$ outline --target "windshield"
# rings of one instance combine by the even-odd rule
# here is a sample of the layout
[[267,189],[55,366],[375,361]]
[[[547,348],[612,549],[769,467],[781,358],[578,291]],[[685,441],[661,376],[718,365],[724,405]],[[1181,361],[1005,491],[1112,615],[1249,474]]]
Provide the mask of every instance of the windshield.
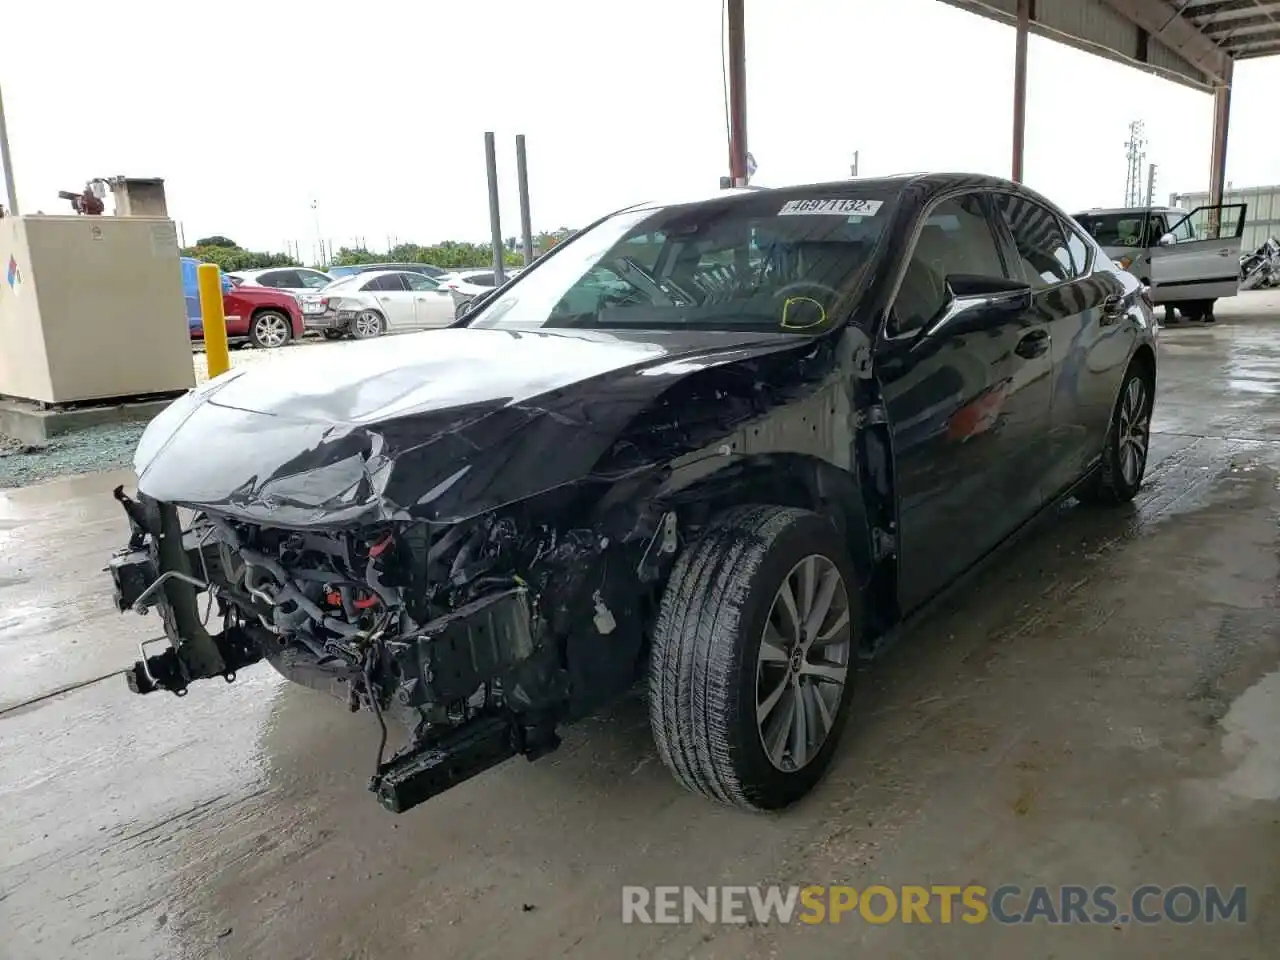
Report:
[[1105,214],[1078,214],[1075,219],[1102,247],[1124,247],[1139,248],[1153,245],[1155,238],[1149,237],[1150,229],[1147,224],[1151,218],[1146,210],[1135,210]]
[[753,329],[819,333],[836,323],[859,294],[895,197],[884,189],[842,185],[832,190],[788,200],[774,192],[696,204],[627,210],[611,217],[567,242],[465,322],[468,326],[519,329],[546,327],[624,328]]

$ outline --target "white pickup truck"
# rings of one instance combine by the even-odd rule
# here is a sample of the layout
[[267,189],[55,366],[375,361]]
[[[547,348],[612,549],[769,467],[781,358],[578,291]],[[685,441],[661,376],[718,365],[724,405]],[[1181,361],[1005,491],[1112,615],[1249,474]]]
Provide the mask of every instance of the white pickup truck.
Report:
[[1167,321],[1172,319],[1175,307],[1186,319],[1213,322],[1213,305],[1218,298],[1235,296],[1239,289],[1241,241],[1247,205],[1242,203],[1199,207],[1189,212],[1172,207],[1148,207],[1093,209],[1075,214],[1076,221],[1101,245],[1109,256],[1149,287],[1152,301],[1165,307]]

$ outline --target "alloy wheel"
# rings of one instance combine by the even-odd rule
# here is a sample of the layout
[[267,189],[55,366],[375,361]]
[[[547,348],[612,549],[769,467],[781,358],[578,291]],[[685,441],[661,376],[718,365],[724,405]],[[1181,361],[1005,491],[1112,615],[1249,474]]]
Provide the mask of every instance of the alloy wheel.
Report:
[[783,580],[774,597],[761,640],[756,669],[756,717],[761,743],[772,766],[787,773],[802,769],[817,756],[834,725],[848,677],[852,647],[852,635],[848,591],[837,565],[825,556],[812,554],[798,562]]
[[356,335],[361,338],[377,336],[381,328],[381,319],[379,315],[370,311],[359,313],[354,322]]
[[258,319],[255,326],[257,342],[262,346],[268,348],[281,346],[288,340],[289,332],[288,326],[284,318],[277,314],[265,314]]
[[1121,405],[1118,429],[1119,453],[1119,463],[1122,475],[1127,485],[1136,486],[1141,479],[1148,453],[1150,416],[1146,385],[1142,378],[1135,376],[1127,384]]

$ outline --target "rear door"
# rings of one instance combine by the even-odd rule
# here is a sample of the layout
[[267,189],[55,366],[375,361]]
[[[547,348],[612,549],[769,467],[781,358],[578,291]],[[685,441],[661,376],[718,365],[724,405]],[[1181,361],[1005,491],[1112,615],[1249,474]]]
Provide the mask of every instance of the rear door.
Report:
[[415,325],[420,328],[433,328],[446,326],[455,320],[455,311],[452,298],[447,290],[427,276],[415,273],[407,273],[403,275],[414,299]]
[[1208,300],[1237,295],[1239,283],[1239,260],[1247,204],[1227,204],[1197,208],[1171,226],[1168,234],[1160,238],[1151,252],[1151,285],[1154,298],[1160,302],[1187,300]]
[[398,273],[387,273],[367,281],[364,289],[372,293],[385,319],[388,331],[401,331],[411,329],[415,326],[415,317],[413,295],[409,290],[405,282],[405,275]]
[[1051,332],[1051,369],[1050,414],[1046,442],[1036,446],[1034,456],[1042,458],[1042,482],[1047,500],[1074,484],[1097,458],[1102,449],[1114,401],[1133,345],[1132,326],[1120,323],[1126,311],[1134,308],[1132,293],[1138,288],[1130,279],[1131,292],[1105,264],[1096,264],[1095,247],[1078,234],[1078,228],[1030,196],[1003,192],[996,198],[1012,243],[1011,257],[1035,293],[1030,319]]

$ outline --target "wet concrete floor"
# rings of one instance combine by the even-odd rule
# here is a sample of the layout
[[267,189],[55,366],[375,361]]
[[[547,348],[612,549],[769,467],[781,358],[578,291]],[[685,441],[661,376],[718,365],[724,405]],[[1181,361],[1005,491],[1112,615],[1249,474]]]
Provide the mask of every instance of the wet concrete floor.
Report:
[[[1276,619],[1280,496],[1280,296],[1255,293],[1222,306],[1216,327],[1176,326],[1165,330],[1152,466],[1136,505],[1113,512],[1064,505],[957,596],[931,614],[862,680],[834,771],[809,800],[781,816],[748,816],[682,793],[656,760],[642,702],[630,701],[569,731],[561,751],[535,764],[515,760],[399,818],[382,811],[365,790],[377,741],[372,719],[254,667],[232,685],[204,684],[184,698],[130,696],[119,676],[22,704],[123,667],[152,623],[113,612],[100,568],[126,531],[109,491],[125,474],[62,480],[0,496],[0,959],[132,958],[657,957],[1275,957],[1280,931],[1280,624]],[[1005,925],[867,923],[853,914],[838,925],[622,925],[622,885],[797,884],[1113,885],[1125,895],[1143,884],[1248,887],[1245,923]]]

